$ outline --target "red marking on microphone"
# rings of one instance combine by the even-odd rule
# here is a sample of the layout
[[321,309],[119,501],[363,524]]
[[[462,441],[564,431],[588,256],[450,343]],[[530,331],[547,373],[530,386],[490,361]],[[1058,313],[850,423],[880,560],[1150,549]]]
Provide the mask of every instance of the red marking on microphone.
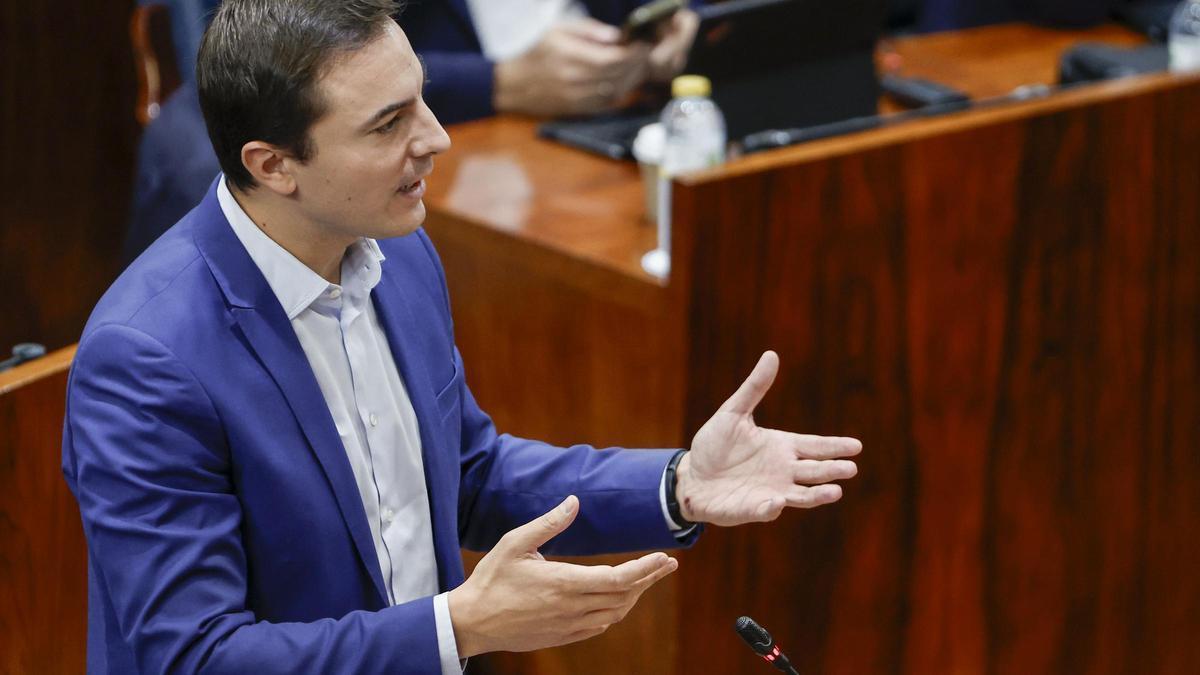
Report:
[[773,654],[764,655],[763,657],[766,661],[771,662],[773,662],[776,658],[776,654],[772,653]]
[[777,645],[773,648],[772,652],[772,656],[777,657],[780,655],[780,650],[778,646]]

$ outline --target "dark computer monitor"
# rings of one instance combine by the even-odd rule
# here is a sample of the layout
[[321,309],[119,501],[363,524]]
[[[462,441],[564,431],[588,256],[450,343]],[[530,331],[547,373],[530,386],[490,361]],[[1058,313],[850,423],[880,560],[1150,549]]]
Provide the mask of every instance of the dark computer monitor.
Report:
[[887,9],[887,0],[735,0],[703,7],[700,11],[701,24],[687,64],[686,72],[705,75],[713,82],[713,97],[725,115],[731,140],[766,129],[806,127],[875,114],[880,94],[874,56],[876,43],[883,31]]

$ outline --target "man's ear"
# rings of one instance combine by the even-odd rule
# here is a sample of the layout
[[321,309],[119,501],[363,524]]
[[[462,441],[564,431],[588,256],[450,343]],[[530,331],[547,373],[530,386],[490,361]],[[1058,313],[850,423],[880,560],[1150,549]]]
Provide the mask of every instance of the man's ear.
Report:
[[277,146],[261,141],[250,141],[243,146],[241,152],[241,160],[258,185],[281,195],[291,195],[296,189],[296,181],[291,172],[291,157]]

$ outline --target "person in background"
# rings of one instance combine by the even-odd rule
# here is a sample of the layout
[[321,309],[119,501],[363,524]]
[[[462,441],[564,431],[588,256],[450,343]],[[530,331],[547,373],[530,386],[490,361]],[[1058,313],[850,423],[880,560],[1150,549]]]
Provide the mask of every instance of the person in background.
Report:
[[[682,69],[699,23],[696,13],[686,8],[659,29],[656,42],[622,43],[617,25],[646,0],[409,0],[396,18],[425,64],[429,80],[424,97],[443,123],[456,123],[507,112],[549,117],[595,113],[621,107],[636,89],[650,82],[667,82]],[[126,265],[200,201],[219,167],[204,130],[193,74],[188,67],[183,84],[162,107],[159,117],[148,125],[139,144],[130,221],[123,244],[123,257]],[[206,22],[196,17],[216,6],[216,0],[172,0],[173,33],[200,32]],[[181,64],[194,63],[194,52],[180,59]]]
[[682,69],[699,23],[696,14],[688,9],[678,13],[659,30],[657,42],[622,43],[619,26],[628,14],[646,0],[430,0],[408,3],[398,21],[425,62],[430,80],[426,95],[432,109],[446,122],[457,122],[503,112],[550,116],[596,113],[618,107],[636,89],[646,82],[666,83]]

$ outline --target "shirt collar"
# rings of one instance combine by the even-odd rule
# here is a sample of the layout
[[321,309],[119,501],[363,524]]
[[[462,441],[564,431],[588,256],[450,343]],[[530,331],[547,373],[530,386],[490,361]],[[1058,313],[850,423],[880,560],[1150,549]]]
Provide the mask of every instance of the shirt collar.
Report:
[[251,219],[234,198],[222,176],[217,188],[218,202],[233,231],[265,278],[289,319],[293,319],[330,291],[337,289],[335,296],[341,295],[342,286],[358,289],[363,289],[368,295],[381,278],[381,264],[385,257],[374,239],[362,238],[348,249],[342,263],[342,285],[331,284],[264,233]]

